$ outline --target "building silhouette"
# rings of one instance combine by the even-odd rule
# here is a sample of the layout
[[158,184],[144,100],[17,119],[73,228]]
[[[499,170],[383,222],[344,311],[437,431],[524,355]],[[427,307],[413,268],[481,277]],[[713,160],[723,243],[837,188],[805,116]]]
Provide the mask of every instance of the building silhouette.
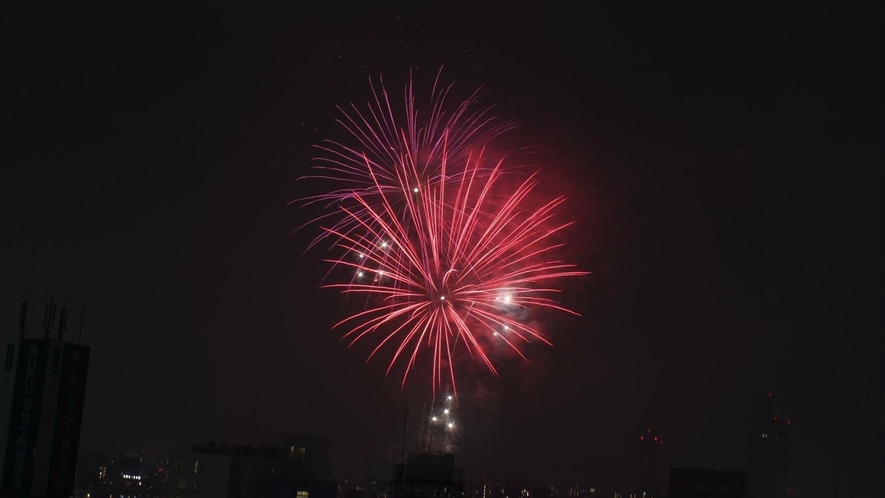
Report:
[[45,307],[42,338],[26,338],[27,300],[22,305],[19,340],[8,344],[2,374],[2,398],[0,404],[0,495],[7,497],[68,497],[72,495],[76,477],[77,459],[90,349],[86,346],[64,342],[67,319],[67,308],[62,308],[56,338],[50,338],[50,333],[55,323],[56,305],[52,300]]
[[775,414],[772,393],[757,396],[758,415],[750,420],[750,448],[747,474],[748,498],[786,498],[794,492],[789,475],[789,449],[791,421]]
[[442,452],[410,452],[406,462],[398,465],[393,481],[392,498],[454,498],[462,496],[463,484],[463,469],[455,468],[454,454]]
[[669,480],[669,496],[673,498],[746,498],[746,473],[713,469],[681,468],[675,467],[670,469]]
[[168,462],[164,459],[156,459],[151,450],[141,450],[108,457],[83,451],[78,460],[77,474],[78,476],[74,494],[77,498],[100,497],[153,498],[166,498],[166,469]]
[[286,436],[282,446],[231,445],[224,443],[195,443],[190,453],[182,457],[172,459],[169,471],[167,496],[177,498],[207,497],[212,498],[245,498],[250,497],[287,498],[336,498],[339,486],[329,480],[329,465],[330,443],[328,438],[295,436]]
[[639,475],[638,498],[659,498],[662,496],[660,482],[660,454],[663,443],[662,439],[649,428],[646,432],[640,436],[640,458]]

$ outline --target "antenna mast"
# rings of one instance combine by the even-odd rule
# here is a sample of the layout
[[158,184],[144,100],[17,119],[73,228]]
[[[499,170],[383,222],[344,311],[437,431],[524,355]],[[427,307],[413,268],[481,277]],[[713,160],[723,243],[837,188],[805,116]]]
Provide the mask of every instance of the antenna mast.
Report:
[[401,462],[404,466],[405,462],[406,440],[407,428],[408,410],[408,406],[406,406],[404,415],[403,434],[401,454]]
[[45,339],[49,339],[50,330],[54,323],[55,318],[56,306],[54,302],[54,296],[53,294],[50,300],[45,306],[44,319],[43,327]]
[[20,338],[23,338],[25,336],[27,315],[28,307],[28,297],[27,293],[23,302],[22,302],[20,314]]
[[67,324],[68,311],[66,307],[66,302],[65,302],[61,311],[60,319],[59,324],[59,341],[63,341],[64,337],[64,334],[66,330]]
[[85,312],[85,303],[83,303],[81,310],[81,320],[79,330],[78,339],[77,343],[80,344],[82,339],[83,327]]

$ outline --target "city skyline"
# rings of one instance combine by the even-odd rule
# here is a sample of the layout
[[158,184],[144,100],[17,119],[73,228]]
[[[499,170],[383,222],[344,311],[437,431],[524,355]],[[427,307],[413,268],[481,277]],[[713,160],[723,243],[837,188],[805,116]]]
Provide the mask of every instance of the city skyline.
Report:
[[111,454],[149,446],[166,455],[186,450],[194,439],[270,445],[284,434],[326,435],[333,441],[332,464],[348,472],[361,466],[361,451],[374,445],[390,448],[402,439],[405,412],[409,437],[416,442],[429,379],[419,377],[404,387],[379,364],[365,364],[366,348],[348,349],[332,326],[354,306],[319,288],[325,272],[318,253],[302,254],[315,233],[293,233],[305,216],[286,204],[308,192],[296,179],[309,172],[314,144],[337,134],[335,106],[368,100],[367,80],[381,74],[392,93],[403,89],[411,67],[419,85],[427,86],[441,66],[463,94],[481,86],[481,102],[518,125],[504,142],[514,150],[530,145],[531,158],[553,182],[547,188],[567,197],[564,215],[578,222],[569,242],[570,257],[592,274],[562,295],[582,317],[560,317],[550,324],[552,346],[533,344],[525,361],[507,361],[496,378],[478,367],[467,367],[458,391],[457,465],[531,480],[606,479],[621,490],[637,485],[637,435],[651,426],[667,442],[660,466],[746,470],[754,396],[771,391],[791,421],[791,453],[798,489],[832,493],[836,462],[861,495],[883,465],[883,322],[882,201],[883,126],[881,4],[791,4],[593,3],[588,13],[550,5],[476,6],[465,12],[439,4],[320,7],[312,15],[295,5],[45,3],[6,2],[0,8],[4,78],[0,79],[0,331],[7,343],[16,339],[20,303],[26,294],[36,310],[53,295],[76,311],[86,302],[83,343],[92,349],[80,447]]

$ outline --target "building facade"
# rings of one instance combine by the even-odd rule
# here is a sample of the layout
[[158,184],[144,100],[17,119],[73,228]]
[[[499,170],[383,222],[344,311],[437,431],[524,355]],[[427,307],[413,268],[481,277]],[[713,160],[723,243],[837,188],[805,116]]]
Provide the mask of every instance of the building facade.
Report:
[[451,453],[440,453],[410,452],[406,463],[398,465],[393,479],[391,492],[392,498],[457,498],[462,496],[463,488],[463,469],[455,468],[454,457]]
[[179,498],[209,497],[214,498],[337,498],[338,485],[329,480],[329,440],[325,438],[287,436],[282,446],[248,446],[211,443],[195,443],[190,454],[171,460],[167,485],[167,498]]
[[72,496],[76,475],[78,450],[90,351],[89,347],[63,342],[67,311],[63,308],[57,339],[50,339],[49,332],[54,322],[54,304],[49,303],[44,320],[44,338],[25,338],[26,302],[22,308],[21,330],[19,340],[8,345],[2,373],[2,394],[0,416],[0,495],[7,497],[68,497]]

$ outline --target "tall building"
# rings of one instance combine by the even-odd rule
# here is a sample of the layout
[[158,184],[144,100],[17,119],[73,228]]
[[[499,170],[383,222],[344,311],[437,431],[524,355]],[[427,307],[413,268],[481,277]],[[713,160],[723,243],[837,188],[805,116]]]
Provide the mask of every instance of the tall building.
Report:
[[195,443],[190,454],[172,460],[168,479],[167,496],[171,498],[193,498],[197,497],[220,498],[272,497],[313,498],[333,498],[337,496],[338,486],[329,480],[329,464],[330,444],[327,438],[290,436],[285,438],[283,446],[248,446],[211,443]]
[[640,468],[638,494],[638,498],[659,498],[662,496],[660,482],[660,453],[663,443],[662,439],[649,428],[646,432],[640,436]]
[[2,375],[2,393],[0,418],[0,495],[7,497],[68,497],[72,495],[76,476],[78,450],[90,350],[86,346],[63,342],[67,319],[67,308],[61,310],[57,338],[50,338],[50,331],[55,322],[56,305],[52,302],[47,304],[44,316],[42,338],[26,338],[27,301],[22,306],[19,340],[8,345]]
[[450,453],[433,453],[411,452],[408,456],[407,462],[397,466],[392,487],[392,498],[457,498],[463,495],[463,469],[455,467],[454,455]]
[[772,393],[757,396],[758,415],[750,420],[750,448],[747,474],[748,498],[786,498],[794,492],[789,475],[789,464],[790,420],[775,414]]

